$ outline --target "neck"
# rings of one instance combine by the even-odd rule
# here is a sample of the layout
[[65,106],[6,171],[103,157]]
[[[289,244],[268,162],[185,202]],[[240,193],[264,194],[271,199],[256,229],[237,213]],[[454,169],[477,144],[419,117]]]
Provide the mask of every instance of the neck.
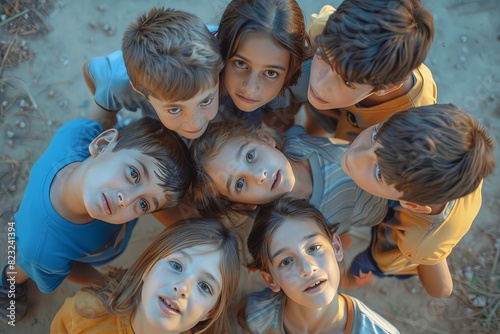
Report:
[[81,172],[82,168],[87,160],[82,161],[84,162],[77,162],[70,164],[59,171],[54,178],[54,179],[50,188],[50,200],[52,205],[58,214],[65,219],[76,224],[84,224],[94,219],[89,216],[85,207],[82,195]]
[[290,161],[295,178],[295,184],[291,192],[294,197],[309,199],[312,195],[313,187],[313,178],[311,170],[309,161],[307,159],[300,161]]
[[155,328],[149,324],[146,317],[145,318],[144,309],[143,311],[140,304],[139,306],[132,316],[131,322],[132,328],[135,334],[145,334],[156,333],[160,332],[166,334],[179,334],[179,332],[173,332],[159,331],[158,328]]
[[401,87],[393,91],[383,95],[372,94],[360,102],[361,105],[367,107],[372,107],[395,99],[401,96],[406,94],[410,91],[413,86],[414,82],[413,76],[411,73],[410,76],[406,79]]
[[347,324],[346,303],[343,297],[336,294],[332,301],[327,306],[320,308],[309,308],[298,304],[287,298],[285,308],[284,323],[287,333],[293,334],[306,333],[314,334],[327,333],[344,333]]
[[435,215],[439,214],[443,211],[446,206],[447,203],[443,204],[429,205],[430,209],[431,207],[431,213],[430,211],[429,215]]

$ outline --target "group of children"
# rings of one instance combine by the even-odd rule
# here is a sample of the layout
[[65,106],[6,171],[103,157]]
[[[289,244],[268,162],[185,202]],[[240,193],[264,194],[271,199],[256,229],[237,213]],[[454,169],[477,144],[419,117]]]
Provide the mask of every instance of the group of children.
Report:
[[[78,119],[63,125],[32,170],[21,206],[15,216],[18,254],[17,263],[3,266],[0,291],[2,321],[9,322],[9,306],[14,299],[16,322],[27,312],[27,279],[32,279],[43,293],[51,293],[65,278],[87,287],[68,299],[52,321],[51,332],[136,333],[286,333],[398,333],[397,329],[361,302],[337,289],[368,284],[373,275],[405,278],[417,275],[431,297],[449,297],[454,285],[445,259],[470,227],[481,206],[481,181],[494,170],[494,141],[470,115],[451,104],[436,104],[436,87],[429,70],[423,63],[433,39],[433,17],[419,0],[344,0],[337,9],[327,6],[313,16],[308,30],[301,10],[295,0],[231,0],[212,32],[194,15],[173,9],[155,8],[139,17],[125,32],[121,50],[88,61],[83,68],[83,76],[96,100],[88,119]],[[103,273],[93,267],[109,262],[124,250],[139,216],[152,212],[167,227],[129,269]],[[371,246],[356,256],[349,268],[338,266],[343,258],[342,242],[351,228],[372,228]],[[267,288],[235,301],[242,266],[258,272]],[[124,128],[115,128],[119,109],[142,110],[145,117]],[[247,236],[228,224],[235,213],[247,216],[251,231]],[[242,310],[236,316],[227,311],[232,304]],[[15,278],[15,297],[10,297],[11,279]]]

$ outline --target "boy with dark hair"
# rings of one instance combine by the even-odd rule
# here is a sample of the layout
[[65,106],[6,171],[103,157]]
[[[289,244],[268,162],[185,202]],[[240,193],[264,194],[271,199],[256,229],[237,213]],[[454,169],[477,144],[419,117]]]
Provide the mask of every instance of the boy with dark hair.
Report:
[[92,59],[84,64],[83,71],[85,80],[95,98],[94,117],[102,120],[106,127],[113,127],[117,120],[116,114],[123,107],[133,111],[140,107],[144,115],[159,119],[169,129],[188,139],[195,139],[203,134],[209,121],[216,116],[218,109],[218,97],[219,77],[223,64],[216,39],[199,18],[192,14],[172,9],[154,8],[149,12],[141,16],[127,28],[122,41],[122,49],[105,56]]
[[120,130],[110,129],[102,132],[102,127],[96,120],[78,119],[63,125],[54,136],[48,148],[33,166],[25,193],[19,209],[15,216],[17,263],[10,262],[1,269],[0,302],[0,320],[4,322],[11,320],[9,306],[15,304],[15,320],[20,321],[27,311],[27,279],[32,278],[43,293],[51,293],[66,278],[79,284],[90,285],[103,279],[103,275],[92,266],[106,264],[123,252],[139,216],[176,205],[189,187],[194,175],[187,146],[177,134],[167,129],[157,120],[146,117]]
[[394,200],[392,211],[384,222],[374,227],[372,242],[369,248],[356,257],[351,268],[351,274],[364,278],[369,271],[378,276],[394,276],[405,278],[417,274],[428,293],[435,297],[445,297],[451,294],[453,286],[446,259],[454,247],[469,229],[481,206],[481,191],[483,179],[493,172],[495,165],[493,140],[473,117],[451,104],[413,108],[393,115],[387,121],[364,130],[354,141],[344,155],[342,163],[344,171],[365,191],[379,197]]
[[436,87],[430,71],[423,63],[432,44],[434,31],[432,14],[424,8],[420,0],[344,0],[337,10],[330,6],[325,6],[319,15],[313,15],[311,19],[312,23],[309,31],[316,47],[316,54],[310,64],[306,63],[303,68],[306,72],[310,70],[305,127],[308,133],[332,136],[351,141],[364,129],[372,125],[380,123],[395,113],[412,107],[436,103]]

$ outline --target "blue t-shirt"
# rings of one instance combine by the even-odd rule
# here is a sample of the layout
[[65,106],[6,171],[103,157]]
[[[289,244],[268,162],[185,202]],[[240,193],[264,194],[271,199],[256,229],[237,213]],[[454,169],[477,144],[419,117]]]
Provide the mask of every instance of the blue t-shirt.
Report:
[[118,50],[106,56],[93,58],[89,63],[88,70],[90,76],[95,86],[96,90],[94,98],[96,103],[104,109],[114,112],[118,112],[123,107],[131,111],[135,111],[139,108],[143,111],[143,116],[147,116],[158,119],[156,112],[144,96],[136,92],[131,86],[121,50]]
[[89,147],[90,142],[101,133],[102,128],[98,122],[82,119],[77,119],[65,124],[57,131],[48,147],[32,168],[29,181],[19,209],[15,215],[17,244],[17,249],[19,253],[18,263],[28,276],[35,281],[39,289],[46,294],[57,288],[70,272],[74,261],[99,265],[109,262],[123,252],[129,240],[137,219],[124,224],[112,224],[97,220],[84,224],[74,224],[60,216],[55,210],[50,200],[50,188],[56,174],[64,167],[74,162],[81,162],[90,156]]

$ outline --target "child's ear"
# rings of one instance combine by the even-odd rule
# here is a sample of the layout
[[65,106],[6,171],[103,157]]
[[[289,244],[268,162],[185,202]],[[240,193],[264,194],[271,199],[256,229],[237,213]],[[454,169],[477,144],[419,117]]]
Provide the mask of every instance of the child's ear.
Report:
[[404,201],[400,201],[401,206],[416,213],[424,214],[428,214],[432,212],[432,208],[429,206],[416,204],[416,203]]
[[257,205],[253,204],[235,203],[232,203],[231,206],[232,210],[243,211],[255,210],[257,207]]
[[131,81],[129,79],[129,82],[133,90],[143,96],[147,99],[147,97],[135,87]]
[[374,94],[378,96],[382,96],[390,93],[395,91],[403,86],[404,83],[401,83],[396,85],[385,89],[379,90],[374,92]]
[[273,292],[278,293],[281,289],[279,285],[275,282],[270,273],[264,272],[266,271],[260,271],[260,275],[261,277],[267,285]]
[[258,138],[263,141],[269,145],[273,147],[276,147],[276,142],[274,138],[267,132],[265,130],[259,129],[255,131],[257,131]]
[[339,235],[335,233],[336,234],[333,234],[332,246],[337,260],[337,262],[339,262],[343,260],[343,249],[341,240]]
[[104,150],[109,146],[117,141],[118,137],[118,130],[113,128],[107,130],[103,132],[98,136],[89,144],[89,151],[92,157],[96,157]]

